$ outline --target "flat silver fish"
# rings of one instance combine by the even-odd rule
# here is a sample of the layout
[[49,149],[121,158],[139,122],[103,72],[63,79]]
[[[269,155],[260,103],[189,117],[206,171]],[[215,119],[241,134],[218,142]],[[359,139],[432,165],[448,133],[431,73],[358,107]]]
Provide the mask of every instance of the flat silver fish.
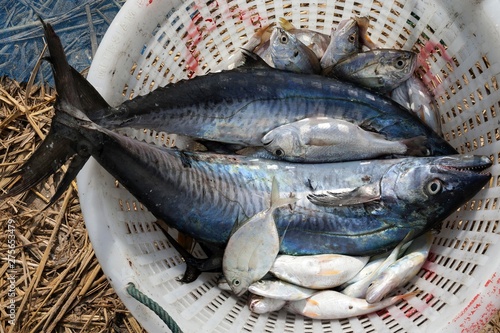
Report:
[[332,290],[326,290],[318,292],[309,298],[303,300],[286,303],[285,308],[290,312],[314,319],[323,319],[328,320],[341,319],[359,316],[383,309],[411,296],[415,295],[415,293],[411,293],[395,296],[377,303],[370,304],[363,299],[351,297]]
[[367,290],[365,298],[368,303],[376,303],[383,299],[387,294],[411,280],[420,270],[427,259],[433,238],[432,232],[428,232],[413,240],[405,255],[380,272],[373,280]]
[[441,124],[437,107],[429,91],[418,77],[413,75],[408,79],[394,89],[391,93],[391,98],[395,101],[403,106],[410,111],[415,114],[425,123],[434,130],[437,134],[442,135]]
[[330,68],[341,60],[353,54],[361,51],[360,36],[359,27],[355,19],[348,19],[340,22],[337,28],[332,30],[330,37],[330,42],[321,59],[320,62],[322,69]]
[[271,204],[270,208],[258,213],[253,216],[235,231],[228,240],[224,253],[222,265],[223,273],[234,293],[238,296],[242,295],[252,283],[256,282],[269,272],[279,251],[280,246],[278,233],[273,215],[276,208],[293,203],[298,199],[294,198],[279,198],[279,193],[278,186],[274,177],[271,196]]
[[260,280],[249,286],[249,291],[254,294],[269,298],[278,299],[288,301],[292,301],[304,299],[308,297],[317,292],[317,290],[312,289],[299,286],[295,284],[289,283],[285,281],[279,280]]
[[298,73],[311,74],[321,72],[319,61],[315,53],[300,41],[292,34],[281,28],[275,28],[272,33],[270,39],[270,50],[272,62],[272,66],[277,69]]
[[296,122],[280,126],[272,130],[261,139],[266,150],[283,160],[294,162],[333,162],[368,159],[393,154],[415,156],[430,156],[430,150],[426,146],[426,138],[422,136],[396,141],[387,140],[384,136],[370,131],[366,131],[357,125],[344,120],[324,117],[315,117],[300,120]]
[[411,51],[388,49],[377,49],[364,52],[356,53],[344,59],[331,67],[331,69],[323,73],[327,76],[354,83],[366,88],[382,93],[390,92],[395,88],[412,76],[416,66],[417,55]]
[[264,297],[259,295],[251,294],[250,295],[247,300],[247,304],[250,310],[251,311],[258,314],[262,314],[280,310],[287,302],[284,300],[277,299]]
[[279,255],[270,270],[273,275],[282,280],[304,287],[314,289],[326,289],[338,286],[346,282],[354,276],[365,266],[370,257],[359,257],[336,254],[324,254],[322,255],[300,256]]

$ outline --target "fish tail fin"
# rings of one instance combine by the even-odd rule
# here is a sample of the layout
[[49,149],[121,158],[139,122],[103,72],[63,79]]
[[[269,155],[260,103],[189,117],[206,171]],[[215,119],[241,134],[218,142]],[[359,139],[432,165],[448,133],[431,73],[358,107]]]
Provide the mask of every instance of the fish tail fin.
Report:
[[405,145],[407,148],[406,155],[411,156],[428,156],[430,155],[430,151],[428,147],[427,146],[427,138],[424,136],[419,136],[411,138],[402,140],[401,139],[401,143]]
[[271,200],[271,210],[273,210],[276,208],[290,204],[290,205],[295,203],[295,202],[299,199],[295,197],[291,197],[281,198],[279,196],[279,188],[278,183],[275,177],[274,176],[272,181]]
[[52,122],[50,131],[36,150],[18,171],[14,172],[10,177],[17,176],[10,184],[7,192],[0,195],[0,200],[20,194],[35,186],[54,173],[69,160],[72,159],[67,173],[59,185],[54,196],[50,200],[49,205],[56,201],[70,185],[72,180],[79,172],[90,156],[88,148],[76,129],[82,122],[86,124],[91,123],[87,114],[93,118],[110,107],[91,85],[75,70],[68,64],[61,41],[51,25],[40,19],[44,28],[44,32],[50,55],[47,60],[51,63],[57,92],[56,102],[54,106],[55,112]]

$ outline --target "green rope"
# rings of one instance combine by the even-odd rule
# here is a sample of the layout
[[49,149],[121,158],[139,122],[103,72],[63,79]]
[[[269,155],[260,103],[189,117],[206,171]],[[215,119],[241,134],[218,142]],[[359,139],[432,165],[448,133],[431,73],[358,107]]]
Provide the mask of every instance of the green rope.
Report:
[[146,306],[160,317],[160,318],[168,327],[173,333],[182,333],[182,331],[177,324],[173,319],[160,305],[150,298],[137,289],[133,283],[129,283],[126,289],[129,294],[130,295],[141,303]]

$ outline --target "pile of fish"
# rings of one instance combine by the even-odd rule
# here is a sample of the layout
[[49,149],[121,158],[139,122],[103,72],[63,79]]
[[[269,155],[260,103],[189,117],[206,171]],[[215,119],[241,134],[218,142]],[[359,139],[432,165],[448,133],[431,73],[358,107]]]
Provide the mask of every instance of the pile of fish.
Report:
[[[249,305],[252,311],[261,313],[285,307],[288,311],[318,319],[344,318],[374,311],[415,293],[385,298],[391,292],[407,282],[418,272],[428,254],[432,240],[431,231],[486,184],[491,176],[486,170],[492,162],[485,156],[460,155],[432,129],[385,94],[395,86],[410,85],[415,56],[411,51],[376,50],[366,33],[368,25],[365,19],[356,18],[341,23],[330,37],[297,29],[284,21],[266,38],[267,28],[257,33],[245,47],[255,46],[240,55],[244,65],[171,84],[117,106],[109,106],[91,85],[68,64],[59,39],[50,24],[43,24],[58,93],[51,129],[45,140],[15,175],[20,176],[0,198],[17,195],[36,185],[69,161],[69,166],[50,203],[59,197],[91,156],[96,160],[161,221],[196,240],[209,256],[205,259],[195,258],[167,235],[187,263],[183,282],[193,281],[202,272],[223,272],[229,288],[238,296],[249,290],[252,294]],[[204,151],[159,147],[121,135],[116,131],[124,128],[147,129],[176,134],[203,146]],[[317,61],[311,74],[298,69],[302,53],[306,48],[314,52]],[[394,85],[392,73],[409,72]],[[360,75],[354,79],[352,66],[359,68]],[[349,78],[344,78],[341,69],[345,64]],[[297,41],[308,40],[305,48]],[[373,72],[379,77],[367,79]]]

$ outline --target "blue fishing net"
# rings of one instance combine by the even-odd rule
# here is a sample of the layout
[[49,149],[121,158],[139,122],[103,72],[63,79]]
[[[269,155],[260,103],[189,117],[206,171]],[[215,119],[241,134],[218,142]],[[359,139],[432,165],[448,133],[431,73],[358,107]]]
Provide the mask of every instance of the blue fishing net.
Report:
[[[83,71],[90,66],[93,54],[113,19],[126,0],[22,0],[18,1],[6,0],[0,0],[0,76],[7,76],[21,82],[28,81],[44,48],[43,31],[38,17],[53,25],[55,30],[60,37],[68,58],[69,63],[79,71]],[[53,82],[49,65],[44,62],[37,73],[35,82]]]

